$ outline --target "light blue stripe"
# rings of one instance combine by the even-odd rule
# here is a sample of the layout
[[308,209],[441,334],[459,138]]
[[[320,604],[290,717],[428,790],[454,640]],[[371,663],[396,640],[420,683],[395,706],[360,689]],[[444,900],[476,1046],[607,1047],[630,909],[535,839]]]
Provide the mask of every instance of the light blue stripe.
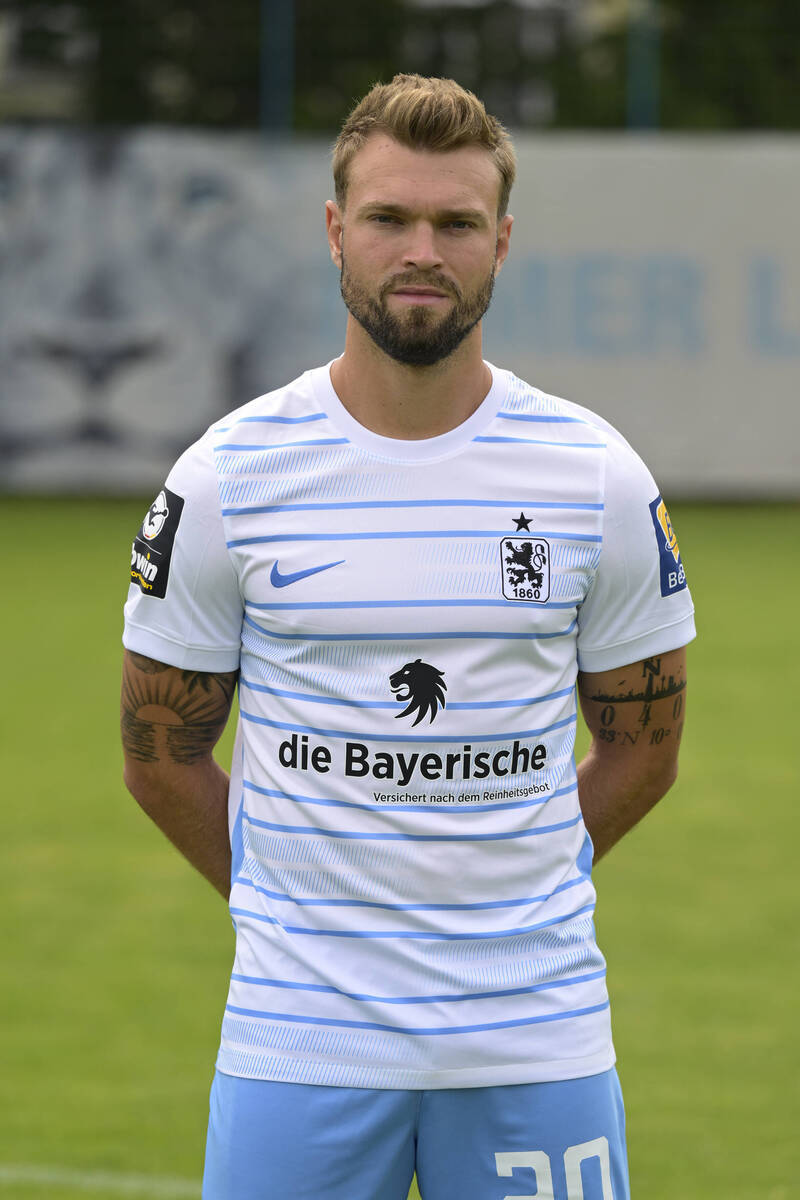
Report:
[[316,736],[367,742],[429,744],[446,744],[490,742],[507,742],[509,738],[518,740],[539,737],[576,723],[576,714],[540,729],[517,731],[507,731],[502,734],[472,735],[465,739],[463,735],[459,737],[428,735],[407,735],[369,734],[343,730],[326,729],[276,721],[250,713],[240,708],[240,717],[252,723],[290,732],[306,733]]
[[[444,608],[473,607],[481,608],[492,607],[504,608],[517,607],[526,602],[501,599],[483,599],[479,600],[434,600],[388,601],[288,602],[249,602],[250,607],[257,610],[356,609]],[[535,604],[538,609],[575,609],[578,599],[571,601],[550,601]],[[505,636],[547,637],[560,636],[560,634],[526,634]],[[488,634],[484,636],[504,636]],[[427,636],[418,634],[413,636]]]
[[497,412],[497,417],[505,419],[527,422],[564,424],[569,423],[579,423],[585,425],[589,424],[585,419],[574,417],[550,415],[546,414],[523,414],[502,410]]
[[239,684],[250,690],[261,693],[288,698],[310,703],[314,703],[358,709],[377,709],[392,710],[397,708],[398,701],[388,701],[380,702],[376,701],[348,700],[332,697],[317,696],[305,693],[301,693],[254,683],[240,675]]
[[[550,633],[539,633],[529,632],[523,633],[491,631],[460,631],[388,633],[322,634],[278,632],[264,627],[245,614],[244,622],[262,634],[277,640],[329,641],[336,642],[404,641],[459,639],[545,640],[567,636],[576,628],[577,619],[572,621],[565,629]],[[250,607],[257,610],[272,609],[273,605],[248,602]]]
[[327,438],[325,439],[304,440],[275,444],[239,444],[235,443],[215,445],[214,451],[248,451],[248,452],[281,450],[290,448],[349,444],[349,440],[345,438]]
[[605,443],[581,443],[565,441],[548,441],[522,438],[498,436],[477,436],[472,441],[482,443],[510,443],[559,447],[566,449],[606,449]]
[[234,884],[249,887],[273,900],[292,903],[300,907],[346,907],[375,909],[385,911],[434,912],[457,911],[480,911],[518,907],[533,903],[544,903],[553,896],[586,882],[586,877],[581,875],[555,888],[550,894],[511,900],[497,901],[468,904],[420,904],[382,903],[360,900],[312,898],[299,899],[290,895],[270,890],[246,878],[238,877],[233,880]]
[[418,1036],[430,1036],[475,1033],[504,1028],[511,1028],[574,1018],[603,1011],[610,1007],[607,1000],[600,1004],[580,1009],[525,1018],[465,1026],[431,1027],[397,1027],[380,1023],[321,1018],[303,1017],[275,1012],[245,1009],[228,1004],[225,1010],[238,1015],[301,1024],[363,1029]]
[[[373,709],[396,710],[400,701],[378,701],[350,700],[334,697],[321,696],[287,690],[253,682],[240,674],[239,684],[253,691],[307,702],[361,709]],[[476,702],[448,702],[446,706],[449,711],[463,711],[486,710],[521,707],[545,702],[573,694],[574,686],[540,697],[531,697],[512,700]]]
[[230,425],[222,425],[214,427],[214,434],[220,434],[227,432],[243,423],[271,423],[285,425],[294,425],[318,421],[326,418],[327,413],[319,413],[297,417],[267,416],[249,416],[239,418]]
[[236,973],[231,974],[231,980],[253,985],[337,995],[347,999],[364,1002],[375,1002],[383,1004],[412,1005],[502,998],[511,996],[524,995],[586,983],[605,976],[605,968],[596,971],[561,980],[514,988],[473,993],[456,993],[425,996],[387,997],[372,994],[350,993],[331,986],[299,983],[243,975]]
[[243,417],[238,420],[231,428],[235,427],[235,424],[242,423],[258,423],[262,422],[293,425],[317,421],[325,419],[327,414],[323,412],[294,417],[271,415],[259,415]]
[[446,941],[483,941],[518,936],[563,924],[587,913],[594,912],[594,903],[583,906],[572,913],[523,927],[479,933],[453,933],[417,931],[362,931],[334,929],[330,930],[282,924],[274,918],[258,913],[234,907],[230,907],[231,914],[252,918],[263,923],[277,924],[287,933],[303,935],[340,937],[369,940],[384,939],[404,939]]
[[[245,789],[271,798],[284,799],[300,804],[308,804],[329,807],[340,807],[373,813],[390,810],[393,806],[378,802],[367,804],[290,793],[276,789],[264,788],[245,778],[242,785]],[[552,792],[523,799],[478,805],[470,804],[463,807],[470,812],[496,811],[537,806],[576,790],[578,780],[574,780],[569,784]],[[402,812],[435,812],[452,811],[440,805],[426,804],[402,805]],[[459,806],[458,811],[464,810]]]
[[253,826],[281,833],[305,835],[331,839],[361,841],[398,842],[440,842],[444,843],[516,840],[559,832],[574,827],[582,821],[582,813],[570,819],[550,825],[506,833],[476,834],[430,834],[368,833],[325,829],[311,826],[301,826],[287,825],[260,820],[243,811],[243,819]]
[[386,510],[420,509],[457,507],[510,509],[519,505],[522,511],[529,509],[554,510],[603,511],[603,503],[524,501],[507,502],[503,501],[456,499],[435,500],[375,501],[349,502],[326,502],[229,507],[222,510],[222,516],[270,514],[287,512],[324,511]]
[[[465,538],[502,539],[518,537],[512,530],[484,530],[413,530],[323,533],[284,533],[229,540],[226,544],[228,548],[258,544],[292,542],[317,542],[346,541],[416,539],[421,540],[446,538],[453,539]],[[550,538],[570,542],[602,542],[602,535],[546,530],[538,530],[531,534],[531,538]]]

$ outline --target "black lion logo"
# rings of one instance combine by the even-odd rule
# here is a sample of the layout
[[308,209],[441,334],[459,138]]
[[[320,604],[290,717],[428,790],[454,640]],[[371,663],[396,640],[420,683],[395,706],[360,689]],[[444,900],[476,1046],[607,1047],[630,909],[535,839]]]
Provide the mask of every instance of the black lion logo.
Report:
[[443,672],[418,658],[407,664],[390,676],[389,684],[398,702],[408,702],[404,710],[396,715],[397,719],[416,712],[415,727],[427,714],[432,723],[440,707],[445,707],[444,693],[446,689]]
[[542,588],[544,577],[542,569],[547,563],[544,543],[538,542],[535,546],[530,542],[524,542],[517,548],[512,541],[506,541],[506,548],[511,552],[505,559],[508,577],[512,585],[519,586],[527,582],[534,588]]

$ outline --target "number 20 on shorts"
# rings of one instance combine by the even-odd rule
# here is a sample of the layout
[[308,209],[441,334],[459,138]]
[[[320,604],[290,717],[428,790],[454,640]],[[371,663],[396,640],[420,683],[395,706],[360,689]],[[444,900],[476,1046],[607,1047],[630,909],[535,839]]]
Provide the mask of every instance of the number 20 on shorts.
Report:
[[[609,1145],[606,1137],[601,1137],[569,1148],[564,1153],[564,1164],[567,1186],[567,1200],[583,1200],[584,1192],[581,1171],[582,1162],[591,1158],[599,1158],[602,1186],[602,1200],[614,1200],[611,1179]],[[496,1152],[495,1157],[498,1177],[511,1177],[514,1171],[526,1169],[535,1173],[537,1192],[523,1194],[515,1193],[507,1195],[503,1200],[554,1200],[554,1192],[550,1157],[544,1151]]]

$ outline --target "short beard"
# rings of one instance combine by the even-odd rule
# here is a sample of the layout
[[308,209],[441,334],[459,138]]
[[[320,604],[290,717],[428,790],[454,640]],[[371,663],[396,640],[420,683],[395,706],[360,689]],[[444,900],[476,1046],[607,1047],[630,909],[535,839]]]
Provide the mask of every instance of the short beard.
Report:
[[[346,307],[381,350],[397,362],[414,367],[429,367],[450,356],[482,318],[489,307],[494,287],[495,267],[476,293],[465,298],[452,282],[435,272],[393,276],[382,288],[376,301],[351,277],[343,254],[339,288]],[[389,310],[386,300],[388,293],[404,284],[414,284],[441,289],[455,301],[449,313],[437,323],[433,312],[426,306],[411,306],[403,318],[395,315]]]

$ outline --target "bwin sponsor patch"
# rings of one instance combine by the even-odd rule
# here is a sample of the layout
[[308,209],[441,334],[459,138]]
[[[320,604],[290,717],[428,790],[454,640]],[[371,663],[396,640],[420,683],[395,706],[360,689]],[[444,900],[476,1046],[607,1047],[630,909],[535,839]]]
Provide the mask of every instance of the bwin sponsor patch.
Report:
[[151,505],[133,542],[131,556],[131,582],[139,587],[144,594],[158,598],[164,598],[166,594],[172,550],[185,500],[165,486]]
[[687,587],[687,582],[684,568],[681,559],[676,535],[672,527],[666,506],[660,494],[649,506],[659,552],[661,595],[666,597]]

